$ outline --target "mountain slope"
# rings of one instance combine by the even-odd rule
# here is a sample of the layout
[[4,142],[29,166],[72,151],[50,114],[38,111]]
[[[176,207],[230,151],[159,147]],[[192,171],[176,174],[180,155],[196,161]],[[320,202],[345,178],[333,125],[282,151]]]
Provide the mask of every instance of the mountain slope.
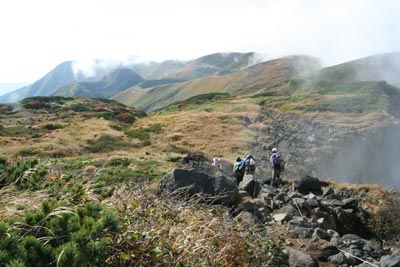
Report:
[[172,60],[168,60],[161,63],[136,64],[131,67],[146,79],[162,79],[167,78],[171,79],[188,80],[196,79],[217,73],[227,73],[239,70],[255,64],[261,61],[260,56],[253,52],[247,53],[241,53],[230,52],[226,53],[216,53],[208,55],[187,62]]
[[400,80],[399,76],[400,70],[400,52],[395,53],[389,53],[371,56],[323,69],[321,72],[322,78],[332,82],[342,82],[369,81],[383,80],[396,86],[400,86]]
[[301,72],[308,72],[314,70],[320,66],[316,59],[305,56],[292,56],[260,63],[242,70],[227,74],[215,74],[202,78],[174,84],[158,86],[144,90],[140,88],[131,88],[113,97],[113,99],[123,102],[125,104],[138,107],[148,111],[163,107],[176,101],[180,101],[196,95],[214,92],[224,92],[239,95],[247,95],[269,91],[275,91],[281,87],[287,86],[289,78]]
[[321,69],[313,74],[296,78],[291,81],[292,85],[289,91],[291,92],[314,91],[329,90],[329,88],[342,84],[348,84],[363,81],[385,81],[390,84],[399,87],[400,85],[400,79],[398,74],[400,73],[400,52],[398,53],[391,53],[376,55],[356,60]]
[[9,103],[18,101],[28,97],[37,96],[48,96],[52,94],[60,87],[65,85],[76,81],[72,67],[72,62],[68,61],[62,63],[56,67],[42,78],[34,83],[4,95],[0,97],[0,103]]
[[72,83],[64,86],[56,90],[53,95],[68,97],[73,96],[91,98],[108,98],[116,94],[143,81],[143,78],[130,69],[124,68],[119,68],[104,77],[100,81],[94,82],[86,82]]

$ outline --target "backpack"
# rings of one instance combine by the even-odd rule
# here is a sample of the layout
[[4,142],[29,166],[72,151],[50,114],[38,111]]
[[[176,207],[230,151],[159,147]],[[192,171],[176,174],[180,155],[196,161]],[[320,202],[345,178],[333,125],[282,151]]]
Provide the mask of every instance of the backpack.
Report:
[[245,165],[244,163],[246,170],[246,172],[254,172],[256,168],[255,161],[252,157],[250,157],[245,161]]
[[281,170],[281,171],[285,169],[285,165],[286,163],[285,161],[279,153],[274,159],[274,165],[276,169]]

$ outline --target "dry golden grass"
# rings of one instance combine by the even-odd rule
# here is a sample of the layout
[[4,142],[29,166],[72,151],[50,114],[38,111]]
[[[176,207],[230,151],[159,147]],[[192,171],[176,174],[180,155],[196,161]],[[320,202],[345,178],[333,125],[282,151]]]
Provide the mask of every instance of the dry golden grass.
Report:
[[[243,227],[241,222],[230,218],[228,208],[220,206],[212,206],[201,204],[196,197],[186,201],[180,201],[168,195],[157,195],[152,193],[155,187],[154,185],[142,185],[133,190],[122,186],[117,190],[112,198],[107,201],[107,205],[114,207],[126,221],[123,227],[123,238],[120,245],[114,248],[117,253],[130,255],[131,262],[143,266],[228,266],[258,266],[262,263],[266,264],[269,260],[268,249],[268,241],[263,230],[258,228],[254,223]],[[133,236],[138,239],[142,238],[140,247],[129,241],[129,236]],[[156,247],[156,255],[151,255]],[[147,252],[142,250],[147,248]]]
[[156,114],[149,117],[140,119],[135,123],[134,128],[147,127],[153,124],[161,124],[163,131],[159,134],[152,134],[152,146],[144,148],[149,152],[158,156],[172,154],[170,147],[172,145],[192,151],[200,151],[211,157],[216,155],[234,159],[238,153],[243,154],[246,149],[248,141],[252,139],[252,132],[248,130],[245,124],[239,117],[244,116],[249,117],[252,121],[256,117],[259,111],[259,107],[245,99],[228,100],[227,103],[210,111],[206,109],[192,110],[185,110],[171,114]]
[[363,209],[373,213],[379,210],[380,206],[387,200],[388,192],[382,186],[375,184],[353,184],[345,183],[331,182],[331,184],[337,193],[339,193],[342,191],[350,191],[355,193],[361,201],[360,203]]
[[0,196],[1,194],[0,203],[0,218],[8,218],[18,214],[23,214],[23,210],[25,207],[36,208],[39,206],[42,201],[46,200],[48,196],[45,191],[22,191],[17,188],[13,185],[9,185],[11,186],[4,187],[0,189]]
[[[74,121],[62,124],[64,128],[57,129],[38,137],[33,138],[29,136],[21,137],[0,136],[1,152],[4,155],[16,155],[20,151],[27,148],[41,152],[41,154],[48,155],[75,156],[82,150],[88,140],[92,140],[101,134],[107,134],[117,136],[122,136],[123,133],[110,128],[110,122],[106,120],[95,118],[83,120],[77,117]],[[40,127],[53,120],[44,120],[42,117],[42,122],[34,125],[34,127]]]

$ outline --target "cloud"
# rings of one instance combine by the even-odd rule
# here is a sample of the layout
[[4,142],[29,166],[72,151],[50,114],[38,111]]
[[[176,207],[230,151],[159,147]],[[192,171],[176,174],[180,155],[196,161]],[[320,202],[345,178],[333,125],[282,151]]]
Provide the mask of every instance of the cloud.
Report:
[[0,82],[35,81],[62,61],[71,60],[86,61],[98,58],[123,58],[133,54],[145,59],[159,61],[170,59],[187,60],[217,52],[255,52],[267,55],[268,59],[293,54],[307,54],[322,58],[324,64],[330,65],[378,53],[400,50],[400,17],[397,13],[400,8],[400,2],[393,0],[327,0],[323,1],[309,0],[251,0],[247,1],[175,0],[168,1],[154,0],[139,1],[117,0],[58,1],[42,0],[33,1],[25,0],[0,2],[0,30],[2,37],[2,47],[0,51]]
[[82,75],[86,77],[89,77],[104,73],[117,67],[124,67],[135,63],[142,62],[138,56],[129,55],[129,56],[116,58],[106,58],[94,59],[88,58],[84,60],[74,61],[73,62],[72,66],[74,73],[77,79]]

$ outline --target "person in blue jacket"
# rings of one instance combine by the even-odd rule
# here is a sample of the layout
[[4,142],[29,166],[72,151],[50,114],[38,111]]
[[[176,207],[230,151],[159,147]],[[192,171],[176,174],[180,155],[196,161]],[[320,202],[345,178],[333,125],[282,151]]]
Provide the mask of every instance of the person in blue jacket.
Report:
[[233,175],[236,179],[237,183],[238,186],[239,184],[243,179],[245,171],[245,168],[244,163],[246,162],[239,157],[236,160],[235,165],[234,163]]

